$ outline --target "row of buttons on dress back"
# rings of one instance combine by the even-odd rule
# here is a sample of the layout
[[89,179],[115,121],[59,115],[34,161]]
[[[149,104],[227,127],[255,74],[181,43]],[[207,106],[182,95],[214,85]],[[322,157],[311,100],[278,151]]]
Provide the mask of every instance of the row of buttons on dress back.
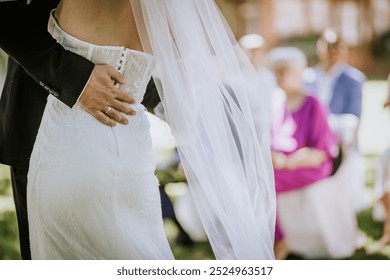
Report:
[[[124,60],[126,49],[126,47],[124,47],[121,55],[119,60],[117,64],[117,71],[121,72],[121,71],[123,67]],[[116,81],[114,85],[117,86],[118,86],[118,84]]]
[[118,63],[117,70],[120,71],[121,71],[123,65],[125,53],[126,52],[126,48],[124,46],[124,48],[119,61]]

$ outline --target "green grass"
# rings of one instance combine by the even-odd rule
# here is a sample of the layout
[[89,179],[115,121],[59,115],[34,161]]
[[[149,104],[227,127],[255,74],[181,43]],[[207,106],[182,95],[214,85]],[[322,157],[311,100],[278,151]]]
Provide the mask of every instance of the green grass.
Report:
[[376,260],[383,259],[390,260],[390,246],[386,246],[384,247],[380,246],[378,241],[382,234],[383,223],[381,222],[374,221],[372,217],[372,208],[368,208],[357,215],[358,224],[359,228],[363,231],[367,238],[367,241],[365,245],[362,249],[356,251],[354,256],[349,259],[355,260],[364,259],[372,260]]
[[209,242],[205,241],[196,242],[191,246],[187,246],[175,245],[175,239],[178,233],[178,230],[175,224],[170,220],[168,219],[164,221],[164,226],[167,236],[169,243],[171,244],[171,248],[175,257],[175,259],[180,260],[211,260],[215,259],[215,258],[210,245]]
[[374,240],[378,240],[381,236],[383,223],[375,221],[372,218],[371,208],[369,208],[359,213],[358,218],[358,225],[360,229],[362,229],[369,238]]
[[210,245],[208,242],[198,242],[192,247],[176,246],[172,248],[175,258],[178,260],[214,260],[215,258]]

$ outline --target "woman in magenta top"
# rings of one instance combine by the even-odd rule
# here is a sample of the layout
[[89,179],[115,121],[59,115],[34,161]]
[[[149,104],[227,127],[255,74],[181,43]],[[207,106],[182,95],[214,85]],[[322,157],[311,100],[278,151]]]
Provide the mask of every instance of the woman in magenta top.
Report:
[[[274,168],[275,184],[277,193],[300,189],[331,175],[333,164],[333,158],[337,149],[336,139],[327,122],[328,112],[319,101],[313,96],[305,94],[301,77],[303,71],[306,66],[306,57],[300,49],[289,47],[275,48],[269,55],[269,65],[275,74],[280,92],[276,93],[285,95],[284,101],[274,102],[272,134],[272,156]],[[275,233],[275,250],[276,258],[284,258],[288,251],[284,243],[282,230],[277,221]],[[273,100],[281,100],[276,98]]]
[[304,95],[302,93],[302,97],[297,97],[300,99],[299,106],[294,110],[288,109],[288,98],[281,111],[278,122],[274,123],[272,131],[273,137],[272,147],[274,163],[275,185],[277,192],[284,192],[302,188],[321,179],[328,177],[331,174],[333,166],[333,158],[336,145],[335,138],[327,123],[327,112],[321,103],[314,96]]

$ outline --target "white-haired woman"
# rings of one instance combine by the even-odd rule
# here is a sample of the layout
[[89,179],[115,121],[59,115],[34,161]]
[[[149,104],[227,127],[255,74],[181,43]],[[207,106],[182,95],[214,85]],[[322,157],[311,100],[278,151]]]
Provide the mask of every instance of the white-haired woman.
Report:
[[[292,47],[280,47],[271,51],[268,60],[269,66],[274,73],[280,90],[285,94],[285,103],[274,111],[272,133],[272,155],[274,167],[276,194],[298,190],[331,175],[333,167],[333,159],[336,146],[336,139],[327,122],[328,113],[317,98],[304,92],[302,77],[302,72],[306,66],[306,58],[302,50]],[[282,228],[277,221],[275,239],[275,254],[277,258],[284,258],[288,252]]]

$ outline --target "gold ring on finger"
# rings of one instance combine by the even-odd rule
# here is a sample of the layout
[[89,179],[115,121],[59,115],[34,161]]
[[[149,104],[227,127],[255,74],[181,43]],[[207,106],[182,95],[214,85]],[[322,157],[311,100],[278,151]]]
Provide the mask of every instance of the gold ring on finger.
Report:
[[105,114],[107,114],[111,111],[112,107],[108,106],[107,111],[106,109]]

